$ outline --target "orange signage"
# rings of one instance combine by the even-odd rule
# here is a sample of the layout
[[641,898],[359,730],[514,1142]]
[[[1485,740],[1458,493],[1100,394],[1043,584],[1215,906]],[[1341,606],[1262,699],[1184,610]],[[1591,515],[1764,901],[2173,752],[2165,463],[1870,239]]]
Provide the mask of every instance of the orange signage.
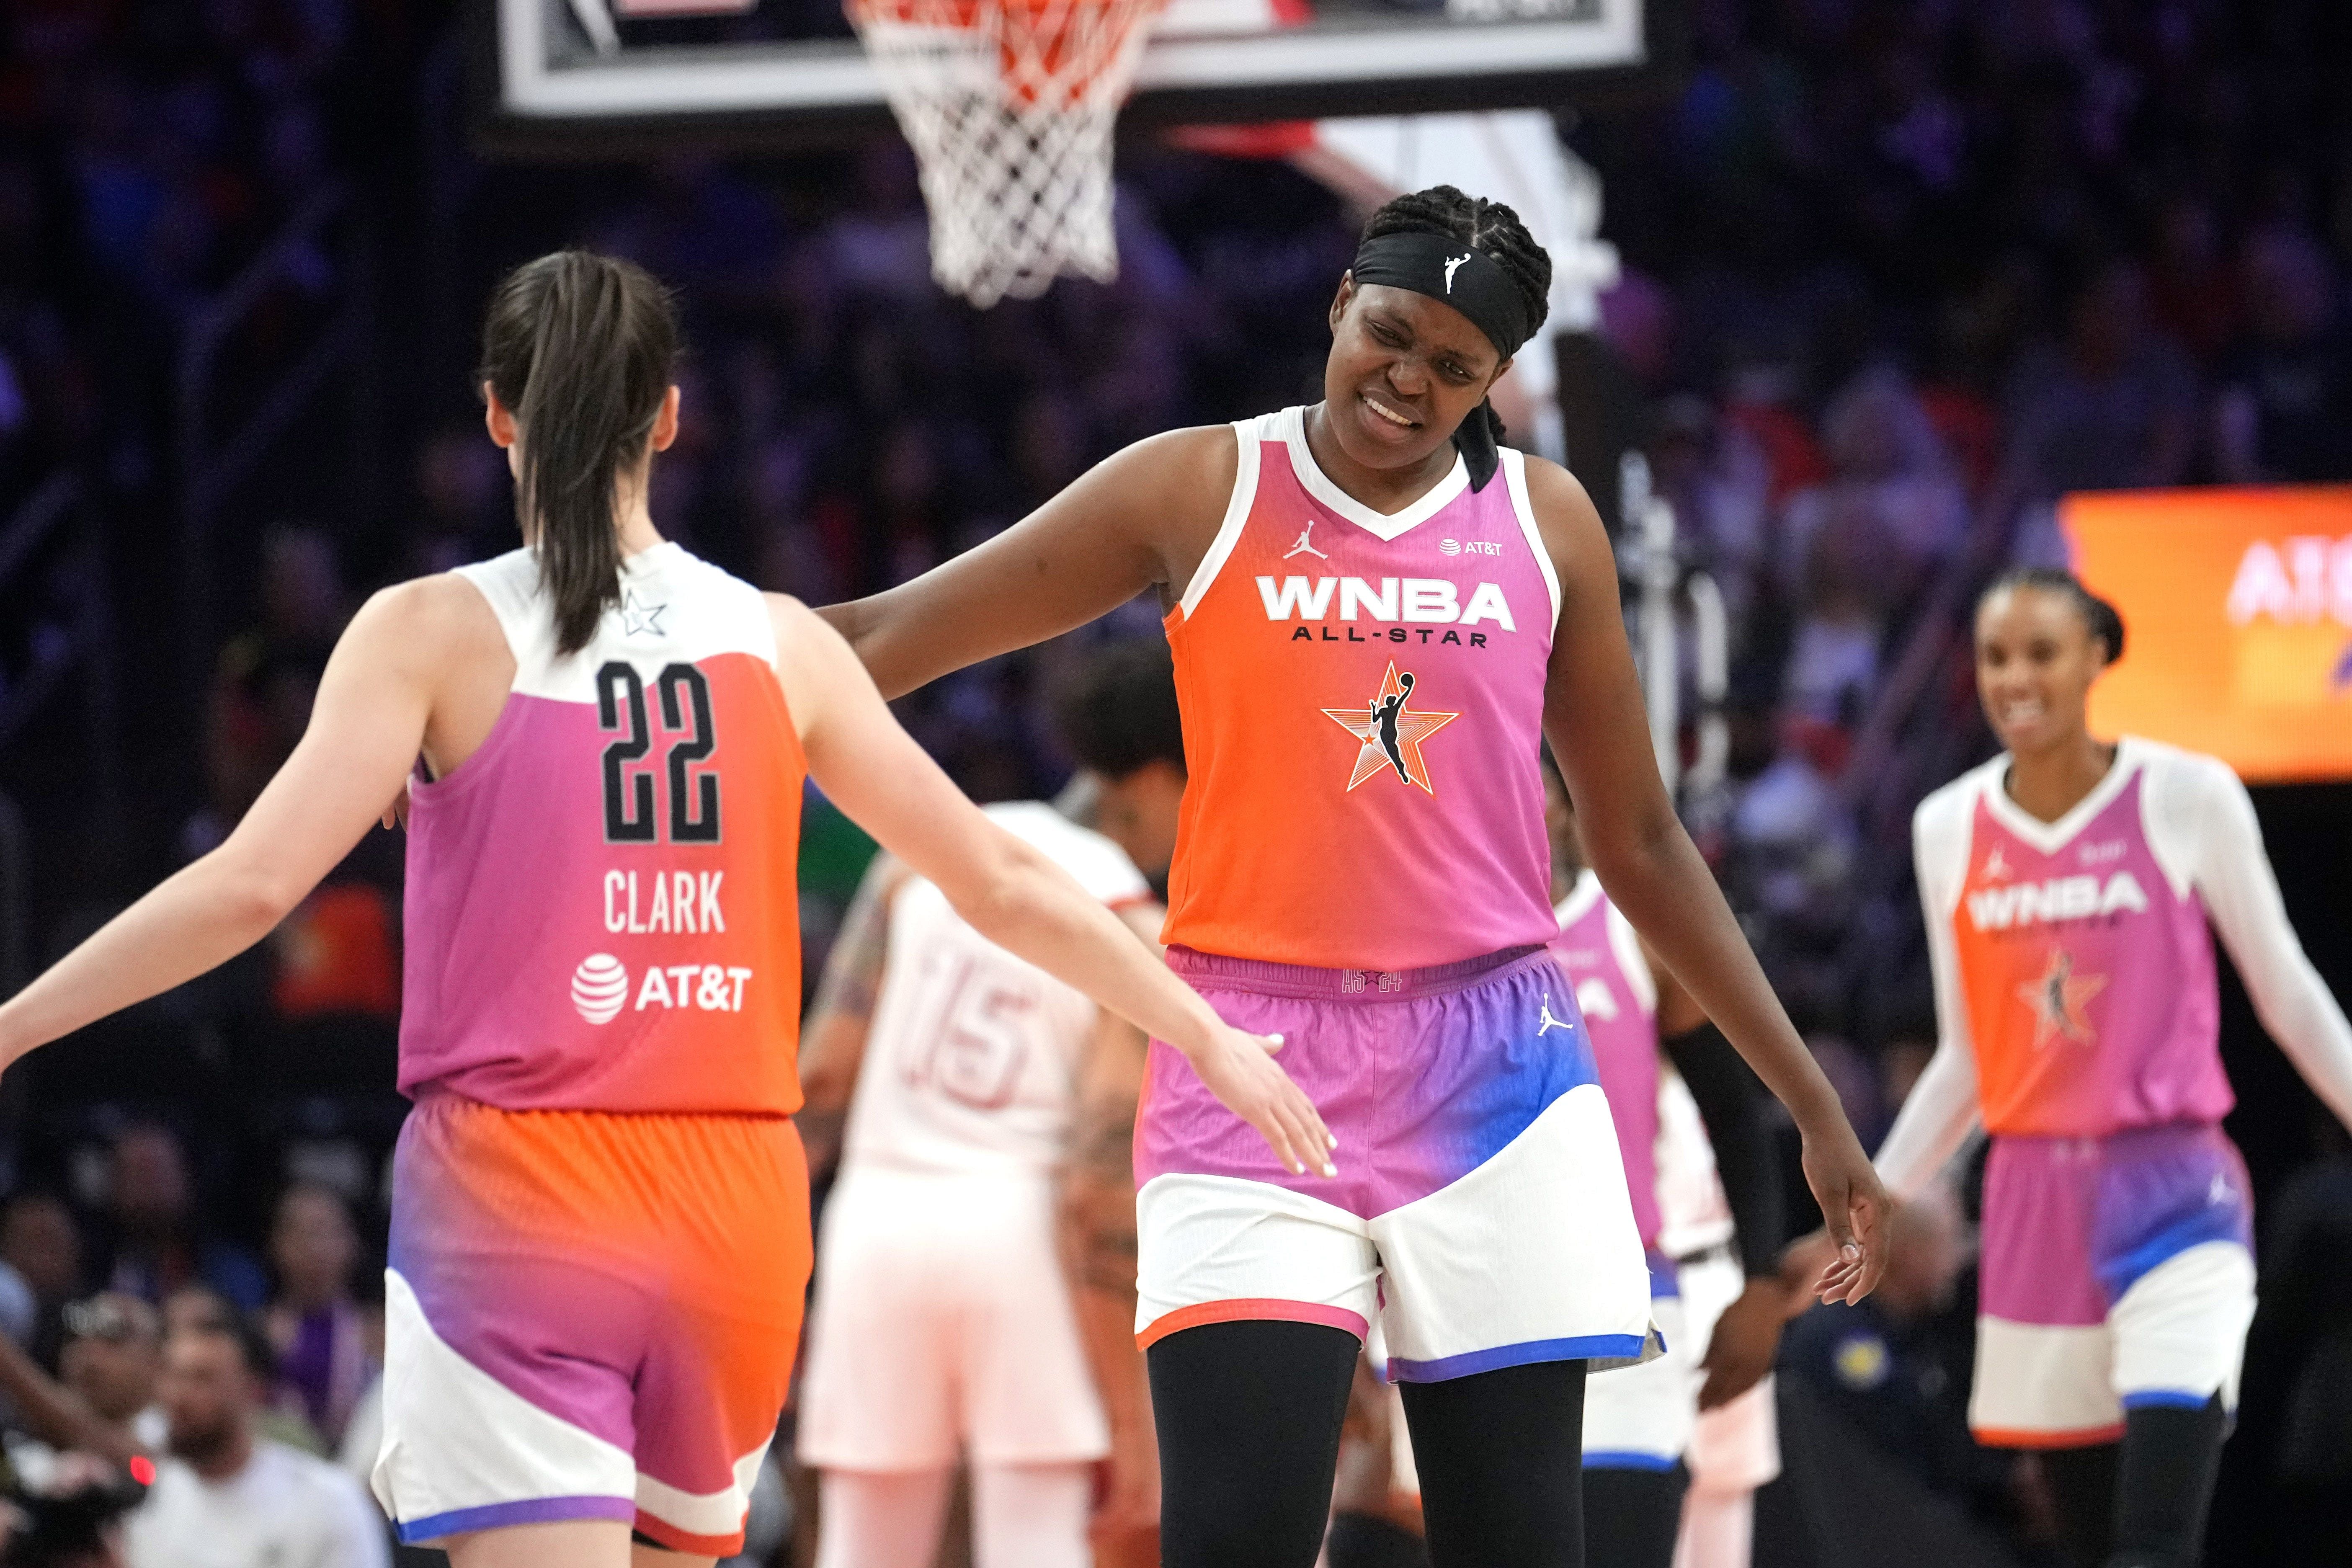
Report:
[[2221,756],[2251,782],[2352,777],[2352,486],[2089,493],[2066,498],[2059,512],[2076,573],[2092,591],[2114,602],[2126,625],[2126,656],[2092,689],[2089,722],[2099,735],[2130,732]]

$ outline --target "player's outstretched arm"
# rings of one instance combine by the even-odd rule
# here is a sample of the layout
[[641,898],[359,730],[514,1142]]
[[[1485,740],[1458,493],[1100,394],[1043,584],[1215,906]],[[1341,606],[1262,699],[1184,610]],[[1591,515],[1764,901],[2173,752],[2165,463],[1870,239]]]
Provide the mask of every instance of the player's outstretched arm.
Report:
[[1803,1136],[1803,1168],[1840,1254],[1820,1288],[1826,1300],[1857,1300],[1873,1289],[1885,1265],[1885,1226],[1890,1204],[1831,1086],[1781,1009],[1709,870],[1680,824],[1655,766],[1645,709],[1622,626],[1615,562],[1603,526],[1581,486],[1561,468],[1532,458],[1526,466],[1530,501],[1560,584],[1562,596],[1547,685],[1545,729],[1577,809],[1591,864],[1612,899],[1792,1115]]
[[1329,1169],[1332,1141],[1313,1105],[1270,1058],[1281,1042],[1232,1029],[1108,910],[1044,855],[996,825],[967,799],[896,721],[848,645],[811,610],[782,595],[769,595],[779,651],[779,676],[814,779],[838,806],[909,868],[938,885],[962,918],[984,937],[1071,984],[1183,1054],[1217,1099],[1256,1128],[1289,1170]]
[[815,612],[845,637],[885,697],[895,698],[955,669],[1053,637],[1097,618],[1200,560],[1213,537],[1234,481],[1238,460],[1236,439],[1228,426],[1173,431],[1133,445],[1109,457],[1013,527],[906,584],[872,596]]
[[0,1008],[0,1068],[34,1048],[205,973],[247,949],[275,927],[379,820],[400,794],[423,743],[449,609],[446,580],[425,579],[379,593],[355,616],[327,664],[303,739],[225,843],[154,888]]

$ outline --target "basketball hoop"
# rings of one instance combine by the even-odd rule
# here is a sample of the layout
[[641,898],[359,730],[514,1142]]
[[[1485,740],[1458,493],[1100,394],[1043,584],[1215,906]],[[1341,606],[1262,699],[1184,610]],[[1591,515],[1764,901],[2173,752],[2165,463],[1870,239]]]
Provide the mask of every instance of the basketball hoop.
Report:
[[1064,271],[1108,281],[1118,274],[1111,182],[1112,132],[1160,0],[847,0],[846,9],[879,76],[896,118],[917,154],[930,225],[933,275],[942,287],[986,308],[1005,296],[1034,298]]

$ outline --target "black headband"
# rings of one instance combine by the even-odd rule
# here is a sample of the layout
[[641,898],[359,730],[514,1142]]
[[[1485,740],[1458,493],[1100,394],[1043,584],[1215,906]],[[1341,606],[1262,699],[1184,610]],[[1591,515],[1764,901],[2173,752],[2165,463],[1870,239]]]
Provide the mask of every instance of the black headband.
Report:
[[1423,232],[1397,232],[1368,239],[1361,244],[1351,270],[1356,284],[1397,287],[1425,295],[1454,308],[1478,327],[1507,361],[1533,332],[1521,290],[1498,264],[1465,243],[1446,236]]

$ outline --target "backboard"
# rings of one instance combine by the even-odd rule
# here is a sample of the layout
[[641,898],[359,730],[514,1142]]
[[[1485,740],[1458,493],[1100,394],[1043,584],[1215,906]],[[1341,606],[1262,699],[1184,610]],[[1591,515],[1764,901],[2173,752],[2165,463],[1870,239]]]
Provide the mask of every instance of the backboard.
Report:
[[[1143,60],[1122,124],[1140,126],[1595,103],[1651,89],[1681,60],[1684,0],[1169,0]],[[499,155],[555,159],[622,157],[672,142],[784,147],[845,142],[887,131],[892,122],[882,88],[834,0],[732,0],[733,16],[692,17],[656,14],[645,0],[473,0],[476,124],[486,150]]]

